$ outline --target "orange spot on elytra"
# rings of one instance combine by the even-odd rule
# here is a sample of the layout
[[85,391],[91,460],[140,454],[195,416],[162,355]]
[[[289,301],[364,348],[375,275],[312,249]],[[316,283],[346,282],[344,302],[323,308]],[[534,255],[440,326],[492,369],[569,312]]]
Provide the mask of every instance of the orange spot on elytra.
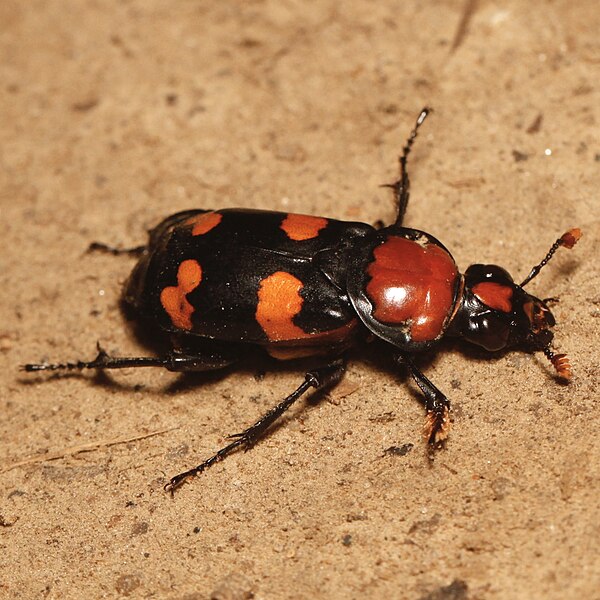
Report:
[[[302,356],[311,356],[318,353],[328,345],[337,345],[342,343],[350,337],[358,324],[357,320],[353,319],[340,327],[330,330],[307,333],[300,327],[293,323],[293,318],[300,313],[304,300],[300,294],[303,287],[302,282],[292,274],[279,270],[261,281],[258,292],[258,301],[255,316],[270,342],[283,342],[277,346],[268,346],[268,352],[274,357],[280,359],[296,358]],[[316,352],[311,346],[319,346]]]
[[187,224],[192,226],[192,236],[204,235],[217,226],[222,221],[222,214],[217,212],[209,212],[197,215],[187,220]]
[[178,286],[170,286],[163,289],[160,295],[160,300],[164,309],[168,314],[174,326],[180,329],[191,330],[192,326],[191,318],[194,311],[194,307],[189,302],[186,297],[188,293],[194,290],[200,283],[202,279],[202,269],[199,263],[195,260],[190,259],[182,262],[179,266],[177,274]]
[[320,230],[326,227],[329,221],[326,218],[295,214],[288,214],[280,226],[289,238],[295,241],[301,241],[317,237]]
[[308,336],[302,329],[293,323],[293,318],[300,312],[303,302],[300,292],[303,286],[301,281],[289,273],[282,271],[278,271],[262,280],[258,292],[258,303],[255,315],[257,321],[261,326],[270,341],[290,340],[304,338]]
[[481,301],[489,307],[507,313],[512,311],[512,304],[511,300],[513,295],[513,289],[505,285],[493,282],[483,282],[473,286],[472,291]]

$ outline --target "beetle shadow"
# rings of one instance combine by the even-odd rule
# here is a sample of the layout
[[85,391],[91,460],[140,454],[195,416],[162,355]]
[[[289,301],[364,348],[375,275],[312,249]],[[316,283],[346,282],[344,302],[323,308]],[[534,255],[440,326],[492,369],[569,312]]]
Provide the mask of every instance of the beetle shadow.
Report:
[[[452,401],[453,392],[461,387],[460,372],[451,382],[451,389],[447,390],[436,382],[434,377],[430,375],[431,368],[439,361],[442,356],[451,354],[459,355],[472,362],[479,363],[499,362],[505,355],[510,354],[510,350],[491,353],[482,348],[474,346],[457,339],[442,339],[434,349],[418,353],[411,353],[411,357],[418,369]],[[375,341],[363,356],[363,360],[374,364],[379,368],[391,373],[402,386],[406,389],[413,399],[424,405],[425,399],[422,393],[414,381],[407,366],[398,363],[394,358],[394,352],[390,350],[390,346],[382,342]]]
[[[265,413],[283,401],[297,389],[305,380],[306,374],[327,364],[332,359],[325,359],[321,356],[283,361],[272,358],[264,352],[264,356],[254,356],[235,372],[245,372],[253,373],[259,384],[267,373],[276,376],[282,374],[289,376],[295,376],[295,380],[287,391],[275,400],[272,406],[265,409]],[[298,399],[290,411],[283,414],[261,435],[257,442],[265,440],[296,419],[300,418],[307,412],[321,403],[343,378],[343,371],[338,379],[319,389],[310,389]]]
[[582,262],[580,258],[575,256],[571,256],[559,263],[558,269],[555,269],[554,273],[548,280],[549,284],[553,285],[558,282],[570,277],[576,273],[580,268]]
[[[470,363],[481,364],[497,363],[499,378],[505,372],[503,360],[512,355],[520,356],[524,355],[533,356],[537,366],[547,379],[561,385],[568,385],[568,383],[556,373],[541,351],[531,351],[520,348],[508,348],[492,352],[460,339],[447,338],[441,340],[434,350],[426,352],[413,354],[412,356],[418,368],[428,377],[428,370],[439,360],[440,356],[450,354],[459,355]],[[390,367],[404,383],[413,381],[407,367],[400,368],[395,364]],[[451,401],[450,393],[461,387],[460,371],[451,382],[451,389],[447,395]],[[416,385],[412,384],[407,386],[414,397],[423,403],[423,397]],[[379,353],[384,353],[385,349],[379,349]],[[386,368],[390,368],[388,359]],[[443,393],[448,391],[440,388]],[[436,381],[431,381],[436,385]]]

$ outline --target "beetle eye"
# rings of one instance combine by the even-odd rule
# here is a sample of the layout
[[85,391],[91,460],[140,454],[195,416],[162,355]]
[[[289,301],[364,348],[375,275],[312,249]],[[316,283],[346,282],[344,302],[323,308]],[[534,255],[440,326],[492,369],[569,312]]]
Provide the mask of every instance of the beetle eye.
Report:
[[555,325],[555,320],[552,314],[546,305],[542,302],[531,297],[531,299],[523,303],[523,311],[529,320],[530,324],[530,328],[533,333],[539,333],[539,332]]

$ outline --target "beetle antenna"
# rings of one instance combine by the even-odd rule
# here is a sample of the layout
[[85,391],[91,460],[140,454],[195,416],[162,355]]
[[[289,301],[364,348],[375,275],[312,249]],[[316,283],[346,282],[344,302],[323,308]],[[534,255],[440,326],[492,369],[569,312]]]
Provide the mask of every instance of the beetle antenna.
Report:
[[556,354],[550,350],[549,345],[543,349],[544,354],[554,367],[559,377],[565,380],[570,380],[572,377],[572,369],[567,355],[563,353],[559,354]]
[[580,228],[574,228],[564,233],[559,239],[557,239],[541,262],[533,268],[525,280],[519,286],[523,287],[529,283],[532,279],[536,277],[544,266],[548,263],[555,253],[561,246],[571,250],[582,235]]
[[400,176],[398,180],[392,184],[387,184],[381,187],[390,187],[394,190],[394,195],[398,208],[398,214],[394,225],[401,226],[409,199],[409,193],[410,183],[407,171],[407,158],[410,153],[413,143],[417,136],[419,128],[433,109],[429,107],[424,107],[417,118],[415,125],[408,138],[403,148],[402,153],[399,159],[400,165]]

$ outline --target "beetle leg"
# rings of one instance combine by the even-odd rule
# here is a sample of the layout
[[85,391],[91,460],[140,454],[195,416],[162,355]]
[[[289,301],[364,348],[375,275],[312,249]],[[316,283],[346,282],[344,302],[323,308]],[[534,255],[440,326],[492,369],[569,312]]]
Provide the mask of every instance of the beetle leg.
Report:
[[50,371],[79,371],[87,369],[101,369],[99,370],[144,367],[162,367],[174,372],[201,371],[217,370],[231,364],[237,360],[237,356],[231,356],[209,351],[196,354],[190,354],[173,350],[161,356],[155,357],[112,357],[98,344],[98,354],[93,361],[78,361],[70,363],[53,363],[26,364],[21,367],[25,372]]
[[450,402],[446,396],[417,368],[412,358],[406,354],[398,355],[398,363],[407,365],[415,382],[423,394],[427,413],[426,421],[424,432],[429,444],[433,447],[440,447],[448,435],[450,426],[449,414],[450,408]]
[[111,254],[116,256],[119,255],[141,256],[148,247],[144,245],[128,248],[119,248],[113,247],[101,242],[93,242],[88,246],[87,253],[98,252]]
[[303,383],[287,397],[261,417],[258,421],[243,431],[228,437],[234,440],[219,450],[212,456],[197,466],[173,477],[165,486],[165,490],[173,493],[186,479],[200,474],[215,463],[220,461],[239,447],[243,446],[248,450],[293,404],[311,388],[318,390],[334,385],[338,382],[345,370],[346,362],[344,358],[340,358],[325,366],[306,373]]

